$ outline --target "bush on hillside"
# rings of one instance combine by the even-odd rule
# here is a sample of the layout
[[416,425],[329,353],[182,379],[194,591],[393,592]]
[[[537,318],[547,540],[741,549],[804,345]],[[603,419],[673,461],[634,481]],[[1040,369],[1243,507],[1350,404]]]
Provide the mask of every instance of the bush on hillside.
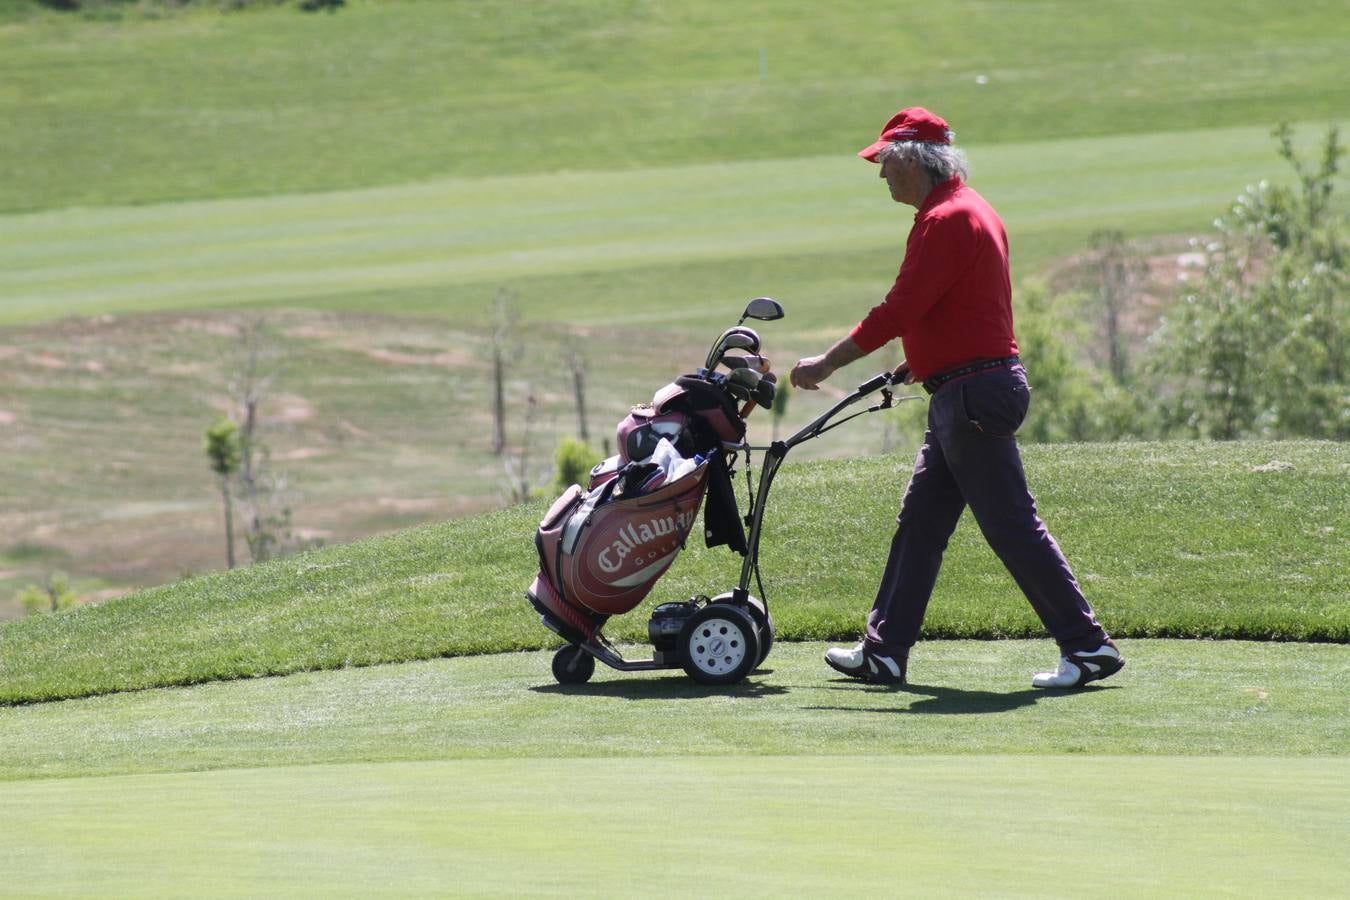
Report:
[[599,454],[582,441],[571,437],[565,437],[559,443],[555,452],[556,475],[553,486],[555,495],[560,494],[573,484],[580,484],[584,487],[587,483],[590,471],[601,459]]
[[1081,305],[1074,297],[1051,297],[1043,284],[1031,283],[1020,290],[1017,317],[1017,335],[1033,395],[1028,417],[1018,435],[1030,442],[1097,441],[1143,436],[1148,430],[1140,409],[1139,395],[1118,383],[1107,370],[1091,367],[1078,353],[1088,340],[1085,323],[1063,310]]
[[1160,414],[1167,425],[1188,435],[1227,440],[1249,437],[1350,439],[1350,360],[1346,357],[1347,263],[1350,256],[1341,222],[1330,201],[1342,150],[1335,127],[1327,133],[1319,166],[1310,169],[1294,152],[1290,127],[1284,124],[1275,130],[1281,155],[1298,173],[1298,189],[1260,184],[1247,190],[1215,224],[1220,234],[1205,247],[1208,265],[1198,288],[1185,296],[1179,314],[1165,322],[1156,336],[1152,372],[1157,381]]
[[77,602],[77,596],[70,587],[68,577],[62,572],[52,572],[43,585],[30,584],[17,592],[16,599],[29,615],[47,612],[54,612],[71,607]]

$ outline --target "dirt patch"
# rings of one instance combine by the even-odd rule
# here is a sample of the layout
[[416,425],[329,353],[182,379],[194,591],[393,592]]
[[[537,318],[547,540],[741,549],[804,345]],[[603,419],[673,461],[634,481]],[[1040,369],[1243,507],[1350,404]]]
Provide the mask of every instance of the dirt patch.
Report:
[[[42,566],[59,566],[76,580],[98,579],[100,586],[157,584],[225,566],[219,489],[202,453],[202,430],[219,414],[239,416],[230,394],[241,356],[239,326],[259,316],[234,311],[67,319],[5,330],[0,345],[0,384],[5,384],[0,426],[7,462],[32,476],[13,480],[13,499],[0,514],[0,547],[23,541],[47,543],[61,552]],[[259,409],[260,425],[275,426],[265,436],[294,491],[293,533],[301,541],[345,542],[399,528],[477,513],[500,506],[501,461],[489,451],[491,405],[485,400],[486,337],[458,321],[295,309],[261,310],[272,347],[264,372],[276,375]],[[612,441],[612,423],[628,408],[703,353],[702,335],[691,349],[672,337],[634,366],[600,351],[630,336],[616,328],[596,329],[586,340],[591,353],[591,425]],[[560,335],[542,329],[521,340],[532,358],[523,358],[508,398],[508,438],[518,442],[525,417],[526,376],[541,406],[530,435],[541,475],[549,464],[549,449],[574,420],[570,389],[548,390],[556,376],[544,363],[561,344]],[[627,386],[641,384],[635,399]]]
[[362,351],[368,356],[379,361],[399,365],[436,366],[448,368],[458,368],[474,364],[476,359],[475,355],[462,351],[447,351],[428,354],[413,353],[381,349],[366,349]]
[[[1189,236],[1171,236],[1127,244],[1127,248],[1142,265],[1143,271],[1133,291],[1130,306],[1123,311],[1119,324],[1129,344],[1137,350],[1158,327],[1162,319],[1179,300],[1185,285],[1196,283],[1205,274],[1206,254],[1196,249],[1195,239]],[[1047,278],[1047,285],[1051,293],[1057,295],[1078,292],[1091,295],[1098,289],[1101,276],[1097,270],[1099,254],[1087,252],[1067,258],[1051,268]]]
[[310,447],[302,447],[276,455],[274,458],[279,461],[298,461],[315,458],[327,455],[331,452],[322,448]]
[[293,424],[307,421],[314,418],[315,410],[312,404],[304,398],[296,395],[278,395],[268,404],[271,408],[264,420],[269,424]]
[[362,428],[347,420],[342,420],[339,424],[339,429],[346,434],[360,438],[373,438],[375,434]]
[[173,331],[178,332],[202,333],[236,340],[240,339],[240,321],[235,318],[197,317],[189,317],[176,320],[171,327]]
[[96,604],[119,598],[127,595],[133,592],[133,589],[125,588],[112,588],[110,589],[105,589],[81,595],[78,602],[82,604]]
[[458,368],[479,365],[482,361],[473,352],[461,348],[473,339],[457,332],[447,332],[444,322],[436,321],[419,328],[418,322],[399,318],[374,318],[357,316],[338,319],[323,317],[289,325],[285,333],[290,337],[327,344],[339,350],[361,354],[377,361],[394,365]]
[[382,497],[376,502],[380,507],[402,513],[424,511],[434,509],[445,505],[446,501],[442,499],[426,498],[415,499]]

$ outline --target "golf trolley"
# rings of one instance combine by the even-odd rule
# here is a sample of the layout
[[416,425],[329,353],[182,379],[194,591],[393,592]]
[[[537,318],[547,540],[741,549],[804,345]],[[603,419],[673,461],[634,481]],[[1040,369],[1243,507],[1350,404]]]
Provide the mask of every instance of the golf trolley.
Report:
[[[768,656],[776,636],[759,573],[758,551],[769,490],[782,461],[791,449],[857,416],[890,408],[918,396],[895,396],[890,389],[898,380],[893,372],[877,374],[790,437],[763,447],[747,443],[745,419],[756,406],[773,409],[777,381],[761,351],[759,334],[743,324],[747,318],[771,322],[785,315],[779,302],[763,297],[750,301],[737,325],[724,331],[714,343],[703,366],[659,390],[650,404],[638,405],[618,427],[618,454],[594,467],[586,490],[575,484],[552,504],[535,535],[542,569],[525,594],[545,625],[568,642],[553,655],[552,672],[559,683],[578,684],[590,680],[597,660],[625,672],[680,668],[701,684],[724,685],[739,682]],[[643,600],[685,544],[702,505],[706,545],[725,545],[743,557],[739,582],[731,591],[656,605],[647,626],[654,650],[650,660],[626,660],[600,632],[609,616],[629,612]],[[732,478],[736,464],[743,456],[750,513],[741,519]],[[842,411],[879,390],[881,402],[836,421]],[[753,453],[763,453],[757,489],[752,476]],[[749,593],[752,574],[759,585],[760,598]]]

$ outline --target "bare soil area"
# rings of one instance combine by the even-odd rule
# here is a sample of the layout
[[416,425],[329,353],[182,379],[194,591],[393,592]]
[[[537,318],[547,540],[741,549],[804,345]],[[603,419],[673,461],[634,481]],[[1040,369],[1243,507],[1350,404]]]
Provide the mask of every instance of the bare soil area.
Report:
[[[242,420],[237,391],[247,356],[240,329],[250,319],[235,312],[75,319],[0,332],[0,457],[7,461],[0,482],[0,618],[19,614],[12,597],[18,588],[63,571],[89,602],[225,566],[222,495],[202,449],[205,429],[223,414]],[[290,548],[344,541],[501,506],[508,494],[504,461],[491,452],[490,351],[483,336],[459,332],[446,320],[295,310],[269,310],[258,370],[267,380],[258,416],[269,472],[287,485],[276,504],[291,509]],[[519,462],[530,396],[535,397],[525,456],[531,484],[546,484],[557,438],[577,430],[571,387],[547,353],[530,366],[512,363],[506,384],[508,453]],[[587,404],[607,412],[619,405],[618,389],[608,389],[600,362]],[[517,341],[549,347],[551,335],[521,333]],[[612,415],[593,416],[599,435],[612,431]]]

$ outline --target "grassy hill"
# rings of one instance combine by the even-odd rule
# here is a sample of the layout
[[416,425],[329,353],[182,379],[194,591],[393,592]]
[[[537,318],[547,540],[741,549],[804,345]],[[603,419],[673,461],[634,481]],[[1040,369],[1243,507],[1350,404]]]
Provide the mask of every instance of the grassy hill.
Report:
[[[546,481],[547,455],[575,418],[556,361],[569,341],[587,356],[592,429],[603,436],[629,407],[699,357],[703,344],[750,295],[778,295],[791,315],[765,334],[780,364],[817,350],[873,304],[889,281],[907,222],[853,152],[899,104],[922,102],[950,116],[974,163],[974,181],[1006,215],[1018,277],[1043,274],[1081,251],[1096,228],[1122,228],[1157,265],[1155,300],[1137,316],[1141,338],[1171,295],[1178,253],[1245,184],[1284,173],[1266,131],[1278,120],[1293,120],[1306,146],[1347,108],[1340,61],[1349,52],[1336,3],[1042,4],[962,2],[934,10],[867,5],[585,2],[494,4],[354,0],[332,15],[304,15],[293,5],[89,3],[76,15],[10,0],[0,7],[0,163],[9,176],[0,187],[0,455],[27,477],[0,483],[0,618],[16,588],[63,569],[90,599],[220,566],[218,499],[198,447],[201,430],[226,407],[236,316],[267,315],[286,363],[264,413],[275,460],[290,480],[296,528],[304,539],[336,542],[493,507],[503,494],[503,463],[487,449],[489,327],[495,297],[507,297],[520,318],[507,397],[514,450],[532,396],[535,477]],[[845,455],[911,446],[913,423],[884,434],[861,428],[813,451]],[[805,401],[789,410],[789,425],[811,414]]]
[[931,8],[844,0],[830,4],[566,0],[562,2],[354,2],[333,15],[303,15],[293,7],[257,9],[230,15],[187,9],[156,17],[15,16],[0,31],[0,118],[10,124],[0,145],[0,165],[11,175],[0,188],[0,211],[293,193],[416,182],[443,177],[638,169],[675,164],[848,155],[899,106],[918,101],[943,112],[966,142],[980,145],[1275,124],[1342,116],[1350,101],[1341,62],[1350,52],[1342,3],[1196,2],[1075,3],[957,2]]
[[[534,504],[181,582],[92,607],[0,625],[0,701],[10,703],[426,658],[536,648],[557,643],[522,598],[538,566],[531,536],[544,507]],[[1350,641],[1350,610],[1345,593],[1347,508],[1343,484],[1350,454],[1339,444],[1238,444],[1047,445],[1028,449],[1028,471],[1043,511],[1107,628],[1121,636]],[[780,637],[790,641],[856,637],[874,592],[909,460],[882,457],[844,463],[788,464],[775,489],[761,555]],[[972,638],[1039,636],[1041,625],[968,520],[954,538],[924,631],[929,637]],[[739,572],[736,556],[691,546],[647,604],[729,589]],[[639,612],[615,620],[605,633],[631,641],[645,636],[645,617]]]
[[[928,621],[909,686],[893,691],[851,683],[823,669],[818,641],[856,636],[883,560],[922,405],[840,431],[789,462],[776,488],[763,549],[768,593],[784,642],[745,684],[710,693],[675,672],[628,678],[604,670],[582,689],[552,684],[547,633],[524,602],[540,502],[463,518],[499,504],[503,462],[489,451],[488,330],[497,296],[517,311],[508,394],[512,454],[532,402],[535,479],[574,414],[559,360],[569,346],[586,354],[595,434],[687,366],[750,295],[777,294],[790,313],[763,333],[779,364],[821,348],[874,302],[893,274],[908,218],[853,153],[898,106],[921,102],[948,116],[1010,230],[1018,279],[1063,271],[1097,228],[1123,229],[1155,271],[1133,323],[1141,339],[1171,301],[1181,252],[1248,182],[1286,176],[1267,132],[1288,119],[1307,147],[1348,109],[1346,12],[1339,2],[955,2],[936,6],[697,0],[351,0],[335,14],[301,14],[296,4],[88,0],[76,14],[0,0],[0,619],[13,588],[62,568],[87,598],[172,581],[106,603],[0,624],[0,892],[128,896],[247,895],[964,893],[999,896],[1336,894],[1346,884],[1348,655],[1346,447],[1315,442],[1028,447],[1028,468],[1045,516],[1131,663],[1118,678],[1078,693],[1032,691],[1026,682],[1055,652],[970,521],[957,531]],[[274,462],[289,474],[297,532],[331,546],[248,569],[194,576],[221,565],[220,500],[200,449],[201,430],[227,407],[243,317],[265,315],[280,365],[262,414]],[[653,601],[727,587],[738,559],[691,546]],[[881,856],[852,822],[875,823],[898,852]],[[639,638],[646,608],[612,623],[611,636]],[[787,419],[799,423],[827,398],[795,398]],[[1065,858],[1091,861],[1088,876],[1066,875]]]

